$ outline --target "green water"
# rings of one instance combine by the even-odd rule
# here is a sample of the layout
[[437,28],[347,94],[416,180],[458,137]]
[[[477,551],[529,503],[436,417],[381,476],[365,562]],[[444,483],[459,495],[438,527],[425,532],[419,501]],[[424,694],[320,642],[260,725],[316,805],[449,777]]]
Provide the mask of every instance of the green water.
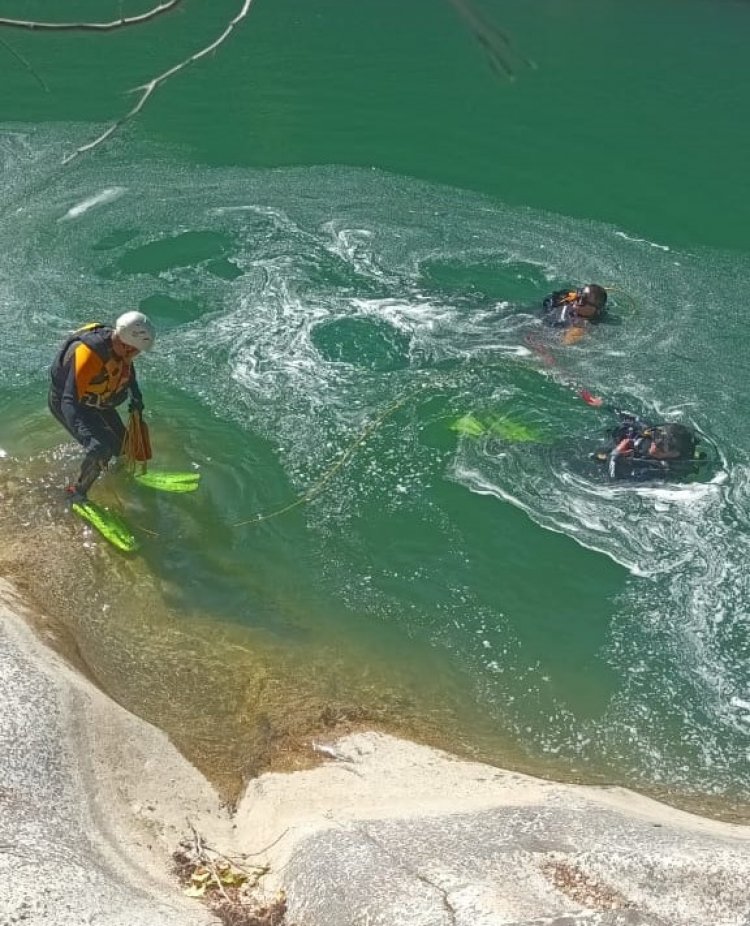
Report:
[[[750,199],[745,195],[750,129],[743,115],[750,83],[744,53],[750,10],[745,3],[513,0],[475,5],[432,1],[305,4],[259,0],[218,51],[162,85],[136,119],[106,144],[62,167],[61,161],[134,103],[126,92],[215,39],[242,4],[185,2],[183,9],[147,24],[101,36],[0,31],[6,90],[0,103],[2,222],[0,229],[0,431],[4,573],[19,581],[36,607],[58,618],[53,632],[100,684],[126,705],[164,727],[185,752],[227,784],[294,753],[295,744],[351,725],[376,723],[495,761],[553,775],[622,782],[670,796],[741,806],[750,787],[750,686],[748,674],[750,451],[745,404]],[[157,351],[138,362],[158,468],[200,470],[201,491],[179,498],[147,490],[114,473],[97,486],[98,499],[120,506],[139,533],[141,554],[129,562],[90,538],[63,512],[59,491],[79,457],[46,411],[46,371],[57,343],[76,324],[139,306],[151,315],[161,332]],[[705,480],[681,487],[611,487],[586,477],[574,460],[610,419],[583,404],[567,384],[573,380],[630,408],[693,422],[715,442],[718,464]],[[539,331],[531,309],[552,287],[593,279],[612,287],[612,321],[577,348],[552,347],[555,367],[527,348]],[[75,1],[65,12],[76,21],[142,12],[148,5]],[[1,15],[59,19],[56,4],[7,1]],[[473,437],[451,427],[465,415],[506,424]],[[476,30],[496,36],[494,69]]]

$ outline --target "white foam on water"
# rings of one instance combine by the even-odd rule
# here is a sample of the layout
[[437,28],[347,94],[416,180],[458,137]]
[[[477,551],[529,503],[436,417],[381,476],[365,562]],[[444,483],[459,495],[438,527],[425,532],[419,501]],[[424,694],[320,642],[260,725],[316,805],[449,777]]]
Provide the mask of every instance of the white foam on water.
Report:
[[501,486],[488,481],[479,471],[457,464],[454,473],[456,480],[473,492],[480,495],[493,496],[511,504],[523,511],[533,520],[544,528],[567,536],[579,543],[582,547],[607,556],[614,562],[628,570],[632,575],[645,577],[653,574],[650,570],[642,568],[635,559],[630,559],[603,545],[597,545],[593,539],[597,534],[609,536],[609,529],[601,518],[583,510],[572,500],[570,509],[577,515],[576,519],[564,520],[560,517],[546,512],[540,516],[536,508]]
[[63,221],[78,218],[94,208],[117,200],[127,192],[124,187],[111,187],[103,190],[70,207],[60,220]]
[[643,243],[653,248],[668,252],[671,250],[669,246],[664,245],[648,240],[648,239],[631,236],[621,231],[615,231],[614,234],[628,241],[639,243]]

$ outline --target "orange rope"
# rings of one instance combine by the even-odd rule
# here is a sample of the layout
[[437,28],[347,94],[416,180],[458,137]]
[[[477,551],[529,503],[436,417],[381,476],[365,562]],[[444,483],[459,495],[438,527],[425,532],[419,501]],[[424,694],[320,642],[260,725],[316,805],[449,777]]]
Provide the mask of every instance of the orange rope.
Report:
[[141,472],[145,473],[147,469],[147,461],[150,456],[150,446],[147,446],[143,429],[140,413],[136,412],[130,412],[125,438],[123,442],[122,453],[126,460],[126,464],[130,473],[134,473],[138,462],[142,464]]

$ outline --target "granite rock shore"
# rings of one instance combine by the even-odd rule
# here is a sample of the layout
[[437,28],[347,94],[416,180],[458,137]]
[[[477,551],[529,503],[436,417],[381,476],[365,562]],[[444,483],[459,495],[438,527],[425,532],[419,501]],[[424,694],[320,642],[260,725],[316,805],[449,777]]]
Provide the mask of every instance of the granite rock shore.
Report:
[[261,896],[287,895],[287,924],[311,926],[750,926],[750,828],[691,815],[622,789],[559,784],[455,758],[451,755],[376,732],[352,734],[334,743],[310,743],[323,761],[306,771],[264,774],[250,783],[236,809],[225,808],[211,784],[179,754],[162,732],[125,711],[49,649],[27,625],[24,604],[9,585],[1,584],[0,601],[0,926],[190,926],[218,922],[201,902],[185,897],[172,869],[172,852],[192,828],[227,855],[247,854],[270,867],[260,886]]

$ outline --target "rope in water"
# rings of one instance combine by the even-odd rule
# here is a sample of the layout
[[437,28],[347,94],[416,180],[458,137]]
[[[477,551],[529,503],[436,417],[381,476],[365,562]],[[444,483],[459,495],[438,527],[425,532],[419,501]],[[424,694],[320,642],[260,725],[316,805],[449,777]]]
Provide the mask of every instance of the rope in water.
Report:
[[272,519],[310,502],[319,495],[342,467],[349,461],[356,451],[385,421],[389,417],[402,407],[424,387],[421,386],[402,395],[393,402],[376,418],[367,425],[344,451],[336,461],[305,493],[286,505],[266,513],[259,513],[248,519],[230,525],[236,527],[258,524]]

